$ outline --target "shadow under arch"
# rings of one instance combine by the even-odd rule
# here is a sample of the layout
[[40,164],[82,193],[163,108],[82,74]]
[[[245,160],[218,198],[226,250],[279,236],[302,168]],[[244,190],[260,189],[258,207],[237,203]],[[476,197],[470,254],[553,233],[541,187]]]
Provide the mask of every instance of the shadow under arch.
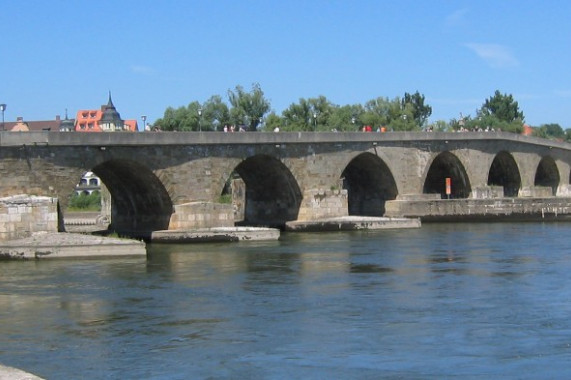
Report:
[[549,156],[544,156],[539,163],[536,172],[534,182],[534,186],[550,187],[552,190],[552,195],[556,195],[560,180],[559,171],[555,162],[553,158]]
[[287,221],[297,220],[302,199],[302,193],[295,178],[287,167],[277,158],[267,155],[257,155],[248,158],[241,162],[234,170],[244,182],[246,189],[245,193],[244,220],[238,224],[245,225],[284,228]]
[[134,161],[121,159],[114,159],[102,163],[92,168],[92,172],[100,178],[107,188],[111,196],[111,223],[108,229],[125,235],[140,238],[149,238],[152,231],[168,229],[173,207],[171,199],[163,184],[150,169]]
[[505,151],[500,151],[495,157],[490,168],[487,182],[488,186],[502,186],[504,195],[506,197],[517,197],[521,186],[521,178],[519,170],[515,160],[509,152]]
[[343,187],[348,193],[348,215],[373,216],[382,216],[385,212],[385,201],[396,199],[398,192],[395,180],[389,168],[383,160],[372,153],[367,152],[360,154],[351,160],[342,173]]
[[446,189],[446,178],[451,178],[451,198],[468,198],[471,192],[471,187],[469,179],[464,167],[458,158],[453,154],[449,152],[443,152],[435,157],[430,167],[425,180],[423,189],[423,193],[428,194],[436,193],[441,195],[442,200],[447,198]]

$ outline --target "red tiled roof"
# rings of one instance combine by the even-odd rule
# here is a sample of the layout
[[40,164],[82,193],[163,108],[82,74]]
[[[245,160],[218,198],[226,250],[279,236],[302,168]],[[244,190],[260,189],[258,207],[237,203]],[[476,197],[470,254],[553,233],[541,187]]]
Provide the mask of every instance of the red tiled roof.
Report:
[[128,127],[128,131],[133,132],[137,132],[138,130],[137,120],[124,120],[124,124]]
[[[30,131],[59,131],[60,125],[62,120],[49,120],[45,121],[22,121],[27,124]],[[8,131],[12,129],[19,122],[4,122],[4,130]]]

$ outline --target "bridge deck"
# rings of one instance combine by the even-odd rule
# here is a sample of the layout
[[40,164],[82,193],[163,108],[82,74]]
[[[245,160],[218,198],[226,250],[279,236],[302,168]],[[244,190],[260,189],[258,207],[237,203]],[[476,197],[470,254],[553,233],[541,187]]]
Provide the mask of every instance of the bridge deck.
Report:
[[460,133],[440,132],[390,132],[382,133],[374,132],[370,133],[356,132],[287,132],[271,133],[259,132],[255,133],[193,132],[155,132],[133,133],[91,133],[34,131],[22,133],[18,132],[0,132],[0,147],[5,147],[29,145],[74,146],[80,145],[87,146],[132,146],[183,145],[249,144],[298,144],[368,142],[374,143],[408,141],[453,141],[496,140],[525,142],[530,144],[571,149],[571,144],[563,142],[503,132],[464,132]]

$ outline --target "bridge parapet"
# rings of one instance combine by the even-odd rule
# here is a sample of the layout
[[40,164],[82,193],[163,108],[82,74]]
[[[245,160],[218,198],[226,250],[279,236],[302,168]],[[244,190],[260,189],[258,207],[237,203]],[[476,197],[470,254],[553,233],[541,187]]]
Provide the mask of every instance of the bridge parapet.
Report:
[[263,132],[228,133],[220,132],[151,132],[129,133],[88,133],[39,131],[25,132],[17,132],[1,131],[0,136],[0,147],[31,145],[74,146],[80,145],[87,146],[150,146],[173,145],[280,144],[310,144],[368,142],[378,144],[400,142],[441,142],[508,141],[569,150],[571,146],[569,143],[504,132],[389,132],[382,133],[344,132],[281,132],[277,133]]

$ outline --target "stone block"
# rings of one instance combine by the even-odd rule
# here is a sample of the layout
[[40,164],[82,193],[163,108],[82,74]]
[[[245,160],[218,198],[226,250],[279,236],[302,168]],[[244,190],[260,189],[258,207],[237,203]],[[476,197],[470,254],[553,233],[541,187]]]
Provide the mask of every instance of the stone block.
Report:
[[503,186],[482,186],[480,187],[474,187],[472,190],[472,198],[477,199],[504,198],[504,190]]

